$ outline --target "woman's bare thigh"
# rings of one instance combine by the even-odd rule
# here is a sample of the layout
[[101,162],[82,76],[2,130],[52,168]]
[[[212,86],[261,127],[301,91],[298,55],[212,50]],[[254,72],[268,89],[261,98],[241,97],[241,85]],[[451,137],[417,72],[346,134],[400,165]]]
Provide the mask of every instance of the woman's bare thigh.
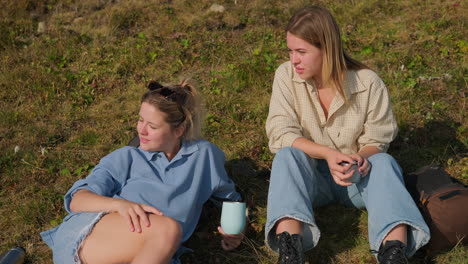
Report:
[[[111,213],[104,216],[98,221],[89,235],[84,241],[80,250],[79,255],[83,263],[88,264],[92,264],[97,263],[101,264],[112,263],[130,263],[143,246],[146,237],[150,232],[149,227],[142,225],[142,232],[140,233],[130,231],[128,224],[123,217],[116,213]],[[153,215],[151,222],[152,226],[157,225],[157,216]]]

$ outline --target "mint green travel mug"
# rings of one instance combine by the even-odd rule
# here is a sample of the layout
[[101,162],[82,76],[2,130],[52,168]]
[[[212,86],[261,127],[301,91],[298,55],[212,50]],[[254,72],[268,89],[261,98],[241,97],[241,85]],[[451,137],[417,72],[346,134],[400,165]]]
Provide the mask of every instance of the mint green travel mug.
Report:
[[226,234],[233,234],[231,235],[240,234],[244,230],[246,218],[246,204],[243,202],[236,202],[224,201],[222,206],[221,221],[221,226],[223,230]]

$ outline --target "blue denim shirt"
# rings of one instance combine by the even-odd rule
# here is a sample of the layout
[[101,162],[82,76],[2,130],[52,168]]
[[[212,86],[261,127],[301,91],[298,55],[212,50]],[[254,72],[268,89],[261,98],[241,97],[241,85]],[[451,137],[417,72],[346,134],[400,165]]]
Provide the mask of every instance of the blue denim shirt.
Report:
[[[88,177],[75,182],[65,196],[65,208],[70,214],[65,218],[64,222],[75,214],[82,214],[71,212],[70,205],[73,196],[79,189],[87,189],[97,194],[110,197],[119,198],[156,207],[166,216],[173,218],[181,224],[183,231],[182,241],[186,241],[192,234],[197,224],[204,203],[212,196],[218,198],[230,200],[240,200],[240,194],[236,192],[234,184],[227,174],[224,167],[225,155],[218,147],[205,140],[184,141],[181,148],[174,158],[170,162],[162,152],[149,152],[136,148],[127,146],[119,149],[102,158],[100,162],[92,171]],[[47,233],[43,238],[48,245],[55,251],[54,247],[55,233],[66,233],[70,236],[69,232],[54,232]]]

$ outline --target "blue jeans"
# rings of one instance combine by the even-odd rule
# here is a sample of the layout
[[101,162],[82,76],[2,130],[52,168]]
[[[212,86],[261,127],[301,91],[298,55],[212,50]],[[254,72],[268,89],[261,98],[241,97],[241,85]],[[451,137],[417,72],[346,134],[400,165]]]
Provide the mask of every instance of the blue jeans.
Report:
[[384,238],[394,227],[400,224],[408,225],[407,255],[411,256],[431,239],[429,229],[412,198],[406,190],[403,179],[401,169],[395,160],[389,155],[385,153],[375,154],[368,159],[372,165],[371,172],[358,183],[345,187],[336,184],[330,174],[326,161],[312,158],[300,150],[292,147],[287,147],[280,150],[276,155],[273,162],[270,181],[267,210],[267,221],[265,230],[266,244],[273,250],[279,250],[275,238],[277,220],[287,217],[303,222],[303,244],[304,250],[309,250],[317,245],[320,235],[320,231],[315,221],[313,208],[336,202],[358,208],[366,208],[368,212],[368,229],[370,248],[374,250],[378,250]]

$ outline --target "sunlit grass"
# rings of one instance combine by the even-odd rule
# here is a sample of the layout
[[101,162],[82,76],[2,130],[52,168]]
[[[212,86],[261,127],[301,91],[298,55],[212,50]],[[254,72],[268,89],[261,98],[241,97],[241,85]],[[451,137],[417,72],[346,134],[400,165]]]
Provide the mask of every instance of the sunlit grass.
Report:
[[[155,79],[165,83],[175,82],[184,77],[193,77],[204,96],[207,112],[204,135],[226,152],[227,161],[226,168],[249,203],[251,220],[246,240],[238,250],[228,253],[221,250],[215,229],[219,215],[215,212],[188,244],[197,251],[185,257],[186,263],[275,263],[275,255],[267,250],[263,241],[269,173],[273,156],[269,153],[264,127],[269,102],[274,71],[279,64],[288,59],[284,39],[284,26],[295,9],[309,1],[226,0],[217,2],[225,7],[225,13],[209,12],[212,1],[141,1],[91,1],[44,1],[19,0],[4,1],[0,14],[0,180],[0,252],[19,245],[26,249],[29,263],[51,263],[51,252],[40,239],[39,232],[57,225],[65,214],[62,197],[73,182],[86,176],[103,155],[126,144],[134,136],[139,100],[149,80]],[[351,1],[318,1],[333,11],[341,27],[345,46],[351,55],[372,67],[387,84],[401,131],[390,149],[406,173],[430,162],[438,163],[463,182],[468,183],[468,161],[466,157],[468,126],[466,111],[467,66],[466,57],[468,50],[466,23],[467,4],[462,1],[399,1],[355,0]],[[306,254],[311,263],[377,263],[368,251],[366,211],[330,206],[317,210],[317,219],[323,234],[318,247]],[[468,249],[460,245],[434,257],[437,264],[462,263],[467,259]],[[423,257],[415,257],[411,263],[424,263]],[[46,25],[38,33],[38,25]]]

